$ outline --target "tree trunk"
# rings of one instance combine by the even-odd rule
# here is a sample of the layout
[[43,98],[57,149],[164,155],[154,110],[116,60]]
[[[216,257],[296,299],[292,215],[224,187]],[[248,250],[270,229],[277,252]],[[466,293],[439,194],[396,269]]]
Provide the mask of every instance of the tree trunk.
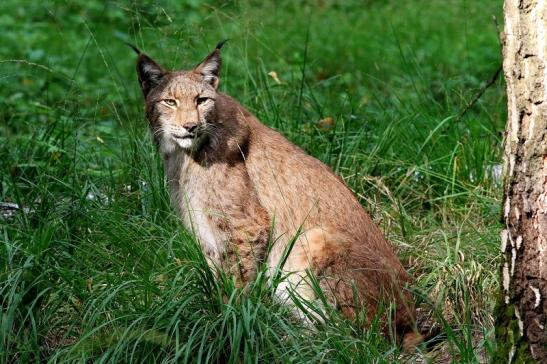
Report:
[[541,363],[547,363],[547,149],[547,4],[547,0],[506,0],[504,6],[505,29],[503,36],[504,73],[507,85],[508,117],[506,128],[504,157],[505,171],[503,210],[503,220],[505,227],[501,234],[503,258],[502,269],[502,293],[498,307],[496,330],[498,348],[495,362],[530,363],[532,358]]

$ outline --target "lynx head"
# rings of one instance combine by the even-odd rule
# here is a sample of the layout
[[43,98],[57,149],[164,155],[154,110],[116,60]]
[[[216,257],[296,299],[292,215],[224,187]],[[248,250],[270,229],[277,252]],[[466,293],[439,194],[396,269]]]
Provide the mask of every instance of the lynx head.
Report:
[[137,71],[140,84],[145,100],[147,117],[150,123],[154,138],[162,153],[169,154],[179,148],[187,152],[198,149],[212,132],[214,119],[216,111],[215,103],[219,81],[219,74],[221,65],[220,50],[225,41],[223,41],[200,63],[194,69],[187,71],[167,71],[148,56],[135,49],[139,55],[137,61]]

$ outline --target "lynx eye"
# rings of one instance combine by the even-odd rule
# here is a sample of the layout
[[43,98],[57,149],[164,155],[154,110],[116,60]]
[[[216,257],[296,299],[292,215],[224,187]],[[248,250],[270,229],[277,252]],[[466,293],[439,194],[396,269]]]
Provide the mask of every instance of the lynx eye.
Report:
[[199,105],[204,103],[210,99],[209,97],[197,97],[196,100],[196,104]]
[[177,105],[177,104],[176,100],[172,99],[163,99],[162,102],[166,105],[172,107],[176,107]]

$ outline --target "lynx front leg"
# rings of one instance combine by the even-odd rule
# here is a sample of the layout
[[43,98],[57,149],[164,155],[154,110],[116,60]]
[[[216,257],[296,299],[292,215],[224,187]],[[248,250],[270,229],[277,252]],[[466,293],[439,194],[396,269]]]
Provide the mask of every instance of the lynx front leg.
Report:
[[255,279],[259,265],[264,262],[267,248],[268,238],[268,230],[260,226],[256,226],[255,229],[246,229],[242,231],[237,231],[232,234],[232,238],[227,244],[224,264],[226,271],[230,272],[234,276],[238,287],[242,287],[254,279]]
[[222,209],[222,217],[216,217],[216,226],[225,233],[225,246],[222,267],[227,272],[233,274],[239,287],[243,286],[256,277],[257,269],[261,263],[265,262],[270,228],[269,217],[267,213],[257,201],[251,198],[246,198],[236,204],[231,204]]
[[215,212],[209,215],[210,223],[222,238],[223,249],[222,264],[223,270],[234,275],[239,286],[245,285],[256,276],[257,269],[260,263],[264,262],[268,241],[270,225],[270,216],[260,203],[248,176],[243,159],[242,160],[224,164],[220,163],[212,165],[207,171],[208,175],[201,183],[205,190],[204,198],[207,202],[210,210]]

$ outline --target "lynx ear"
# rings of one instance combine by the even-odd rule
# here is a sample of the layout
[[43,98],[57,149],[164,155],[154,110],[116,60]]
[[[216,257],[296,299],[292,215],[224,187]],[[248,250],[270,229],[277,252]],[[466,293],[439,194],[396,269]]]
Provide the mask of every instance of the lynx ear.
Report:
[[137,61],[137,71],[139,80],[143,94],[146,97],[152,88],[158,85],[164,75],[165,75],[166,71],[153,60],[148,56],[140,52]]
[[208,83],[216,89],[218,88],[219,80],[219,76],[221,64],[220,50],[227,40],[227,39],[218,43],[215,49],[199,64],[194,68],[194,72],[200,74],[204,82]]

